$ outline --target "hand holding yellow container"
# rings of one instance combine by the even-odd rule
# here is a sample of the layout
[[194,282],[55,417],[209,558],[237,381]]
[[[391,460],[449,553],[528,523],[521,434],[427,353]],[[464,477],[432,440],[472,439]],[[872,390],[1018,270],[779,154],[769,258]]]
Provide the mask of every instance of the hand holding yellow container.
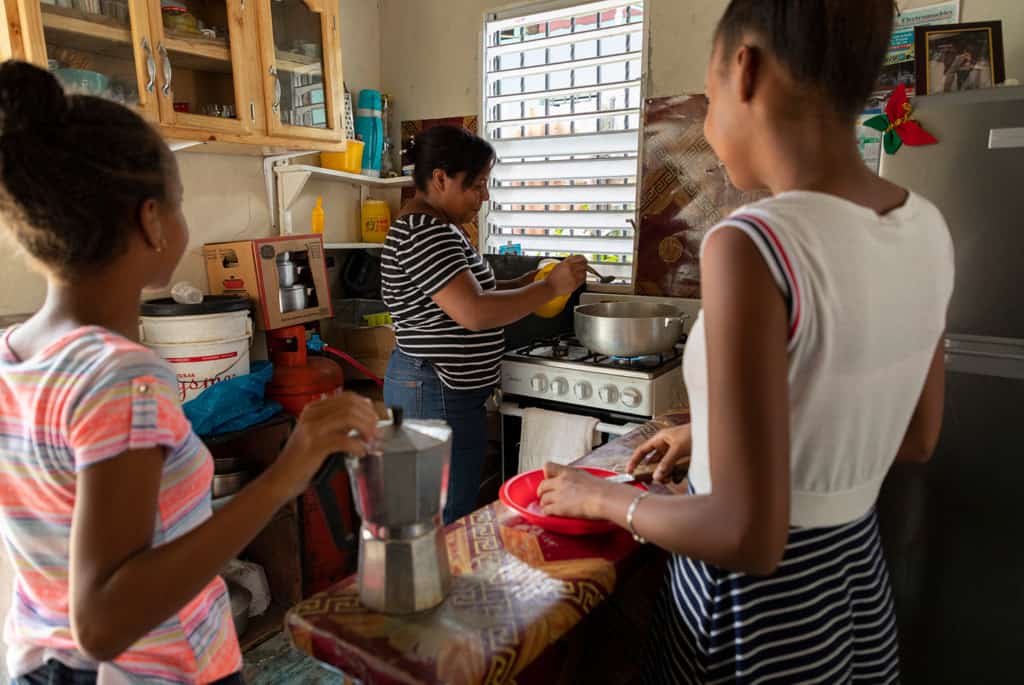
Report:
[[556,274],[558,282],[555,289],[556,292],[565,291],[562,295],[557,296],[533,312],[543,318],[552,318],[558,315],[563,309],[575,290],[584,283],[588,266],[587,261],[582,255],[573,255],[562,261],[553,261],[546,264],[543,261],[534,278],[535,282],[556,277],[551,274],[557,267],[564,267],[564,272]]
[[[549,301],[533,312],[538,316],[545,318],[553,318],[562,312],[571,294],[566,294],[557,297]],[[552,261],[545,265],[540,267],[535,274],[534,281],[539,282],[545,280],[552,270],[558,265],[558,261]]]

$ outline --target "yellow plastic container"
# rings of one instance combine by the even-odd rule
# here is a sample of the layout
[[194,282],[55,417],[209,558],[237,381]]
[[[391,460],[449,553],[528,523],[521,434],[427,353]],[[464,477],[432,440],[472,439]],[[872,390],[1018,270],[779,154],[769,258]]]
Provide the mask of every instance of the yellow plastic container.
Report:
[[[533,312],[538,316],[545,318],[553,318],[562,312],[571,295],[566,294],[552,299]],[[544,280],[550,272],[557,266],[558,262],[551,262],[539,269],[535,276],[535,282]]]
[[361,220],[362,241],[372,243],[384,243],[391,223],[390,210],[386,202],[379,200],[367,200],[362,204]]
[[392,315],[388,312],[382,312],[374,314],[364,315],[363,318],[368,327],[375,327],[380,326],[393,325]]
[[359,174],[361,170],[364,145],[363,141],[353,140],[346,140],[346,148],[344,152],[325,152],[321,153],[321,167],[344,172]]

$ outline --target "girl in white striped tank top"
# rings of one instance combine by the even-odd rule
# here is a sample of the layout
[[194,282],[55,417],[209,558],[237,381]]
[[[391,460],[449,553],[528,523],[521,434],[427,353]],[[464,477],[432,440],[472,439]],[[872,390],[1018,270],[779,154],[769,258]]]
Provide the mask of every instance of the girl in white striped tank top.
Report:
[[732,0],[719,25],[707,78],[709,110],[704,132],[738,188],[771,190],[772,197],[739,210],[707,233],[701,251],[703,310],[689,337],[683,365],[693,422],[658,434],[638,449],[630,468],[647,458],[660,461],[659,475],[669,473],[674,462],[690,456],[689,495],[639,495],[627,486],[610,484],[573,469],[552,466],[539,492],[547,514],[608,519],[674,553],[655,617],[649,682],[833,683],[888,683],[900,679],[892,599],[874,509],[880,485],[893,460],[928,460],[938,438],[943,399],[941,338],[953,281],[952,247],[944,219],[930,202],[876,177],[861,161],[854,137],[854,121],[875,84],[894,21],[891,0],[822,3],[818,0]]

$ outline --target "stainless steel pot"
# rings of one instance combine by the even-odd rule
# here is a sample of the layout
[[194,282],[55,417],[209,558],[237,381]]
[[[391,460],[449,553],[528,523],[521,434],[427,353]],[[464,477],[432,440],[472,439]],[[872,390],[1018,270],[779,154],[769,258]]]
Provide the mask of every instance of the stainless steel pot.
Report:
[[304,310],[307,306],[306,287],[300,284],[280,288],[280,308],[282,313]]
[[295,262],[288,260],[286,261],[278,261],[276,264],[278,275],[279,284],[283,288],[292,286],[296,283],[298,275],[298,270]]
[[576,306],[574,313],[575,334],[580,343],[593,352],[610,356],[630,357],[668,352],[683,338],[685,322],[689,317],[670,305],[642,302],[610,302]]

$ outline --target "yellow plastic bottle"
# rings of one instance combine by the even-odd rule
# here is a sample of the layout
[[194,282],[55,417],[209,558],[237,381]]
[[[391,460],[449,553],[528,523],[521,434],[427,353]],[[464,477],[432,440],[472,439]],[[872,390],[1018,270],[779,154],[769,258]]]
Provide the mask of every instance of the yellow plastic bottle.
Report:
[[315,234],[322,234],[324,231],[325,217],[322,196],[317,196],[316,203],[311,214],[311,232]]

